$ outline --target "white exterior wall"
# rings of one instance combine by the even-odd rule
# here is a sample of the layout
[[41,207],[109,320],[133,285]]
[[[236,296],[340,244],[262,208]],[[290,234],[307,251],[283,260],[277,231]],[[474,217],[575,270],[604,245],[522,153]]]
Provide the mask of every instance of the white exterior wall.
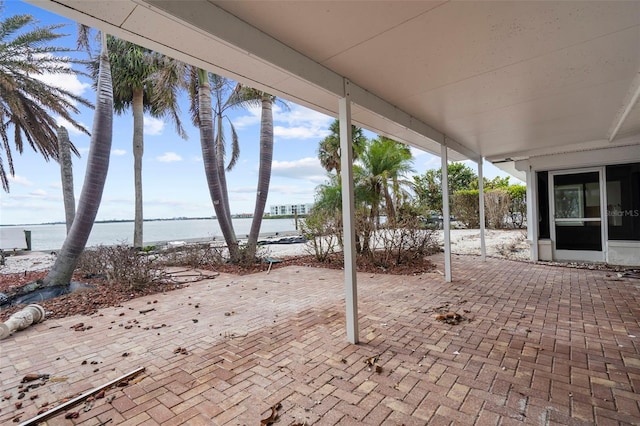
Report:
[[607,263],[614,265],[633,266],[640,266],[640,241],[629,241],[609,240],[607,243]]
[[[528,173],[527,186],[527,200],[538,200],[535,173],[545,171],[549,172],[589,167],[603,167],[617,164],[640,163],[640,141],[632,140],[629,145],[569,153],[540,156],[518,161],[515,165],[516,169]],[[605,262],[613,265],[632,266],[640,266],[640,241],[604,240]],[[553,260],[553,242],[548,239],[538,239],[537,235],[528,235],[537,249],[537,256],[531,260]],[[527,223],[538,223],[538,209],[531,205],[528,214]],[[605,222],[601,225],[608,227],[605,216]],[[553,221],[551,221],[550,226],[553,226]]]

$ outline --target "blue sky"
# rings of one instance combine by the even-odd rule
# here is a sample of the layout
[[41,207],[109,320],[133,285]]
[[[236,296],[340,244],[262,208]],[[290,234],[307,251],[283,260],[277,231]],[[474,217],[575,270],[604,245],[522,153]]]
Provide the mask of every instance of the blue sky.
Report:
[[[214,214],[207,187],[201,153],[198,130],[191,125],[185,97],[181,104],[182,119],[189,137],[186,141],[176,135],[172,124],[145,116],[145,150],[143,164],[144,218],[209,217]],[[326,180],[326,175],[317,158],[318,142],[326,136],[333,118],[291,103],[288,110],[274,106],[274,152],[271,184],[266,210],[273,204],[313,203],[315,188]],[[27,146],[22,156],[14,151],[15,177],[10,177],[10,193],[0,192],[0,225],[64,221],[64,214],[59,166],[53,161],[47,162]],[[112,152],[108,176],[97,220],[133,219],[134,205],[132,140],[132,119],[130,113],[114,117]],[[258,149],[260,109],[234,109],[229,115],[238,131],[241,149],[240,160],[227,178],[232,213],[253,213],[258,167]],[[70,35],[59,43],[75,47],[75,23],[28,4],[14,0],[4,2],[3,17],[21,13],[32,14],[41,24],[64,23],[69,24],[60,31]],[[77,202],[84,178],[86,157],[89,146],[89,137],[66,125],[72,141],[81,152],[82,158],[74,157],[74,183]],[[56,76],[54,82],[94,102],[95,94],[88,79],[84,78]],[[414,149],[414,168],[419,175],[431,168],[440,168],[440,158]],[[94,111],[83,109],[77,119],[90,130]],[[507,175],[490,164],[485,164],[485,177],[490,178]],[[475,163],[468,163],[475,169]],[[368,137],[376,136],[367,132]]]

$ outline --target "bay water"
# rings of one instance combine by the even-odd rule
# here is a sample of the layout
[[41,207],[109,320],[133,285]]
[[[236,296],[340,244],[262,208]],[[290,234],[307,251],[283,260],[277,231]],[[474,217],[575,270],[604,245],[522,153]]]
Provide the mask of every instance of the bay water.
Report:
[[[161,220],[145,221],[143,229],[144,245],[149,245],[162,242],[209,240],[224,240],[216,219],[181,219],[179,220]],[[32,251],[51,251],[60,249],[66,236],[66,224],[40,224],[36,225],[2,226],[3,230],[12,228],[31,231]],[[132,244],[133,239],[134,222],[111,222],[94,224],[86,247],[101,245]],[[263,219],[260,232],[261,236],[268,236],[292,234],[296,232],[295,219]],[[233,223],[234,229],[239,239],[245,239],[248,235],[252,222],[252,218],[234,218]]]

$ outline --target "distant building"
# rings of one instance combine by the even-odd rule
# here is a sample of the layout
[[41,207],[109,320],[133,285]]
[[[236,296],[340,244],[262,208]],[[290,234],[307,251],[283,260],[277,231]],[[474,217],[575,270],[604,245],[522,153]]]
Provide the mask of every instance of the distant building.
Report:
[[306,204],[292,204],[274,205],[270,206],[270,216],[299,215],[307,215],[313,206],[312,202]]

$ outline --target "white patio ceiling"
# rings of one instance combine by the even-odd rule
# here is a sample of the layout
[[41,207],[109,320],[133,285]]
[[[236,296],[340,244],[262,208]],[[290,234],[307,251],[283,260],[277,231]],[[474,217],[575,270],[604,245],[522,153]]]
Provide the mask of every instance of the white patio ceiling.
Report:
[[475,1],[297,1],[29,0],[32,3],[113,34],[332,115],[337,115],[339,98],[344,94],[343,77],[350,82],[348,89],[354,103],[353,120],[361,126],[439,155],[439,143],[444,142],[451,148],[450,157],[454,159],[485,157],[508,171],[514,171],[509,161],[539,155],[622,145],[640,145],[640,1],[509,2]]

